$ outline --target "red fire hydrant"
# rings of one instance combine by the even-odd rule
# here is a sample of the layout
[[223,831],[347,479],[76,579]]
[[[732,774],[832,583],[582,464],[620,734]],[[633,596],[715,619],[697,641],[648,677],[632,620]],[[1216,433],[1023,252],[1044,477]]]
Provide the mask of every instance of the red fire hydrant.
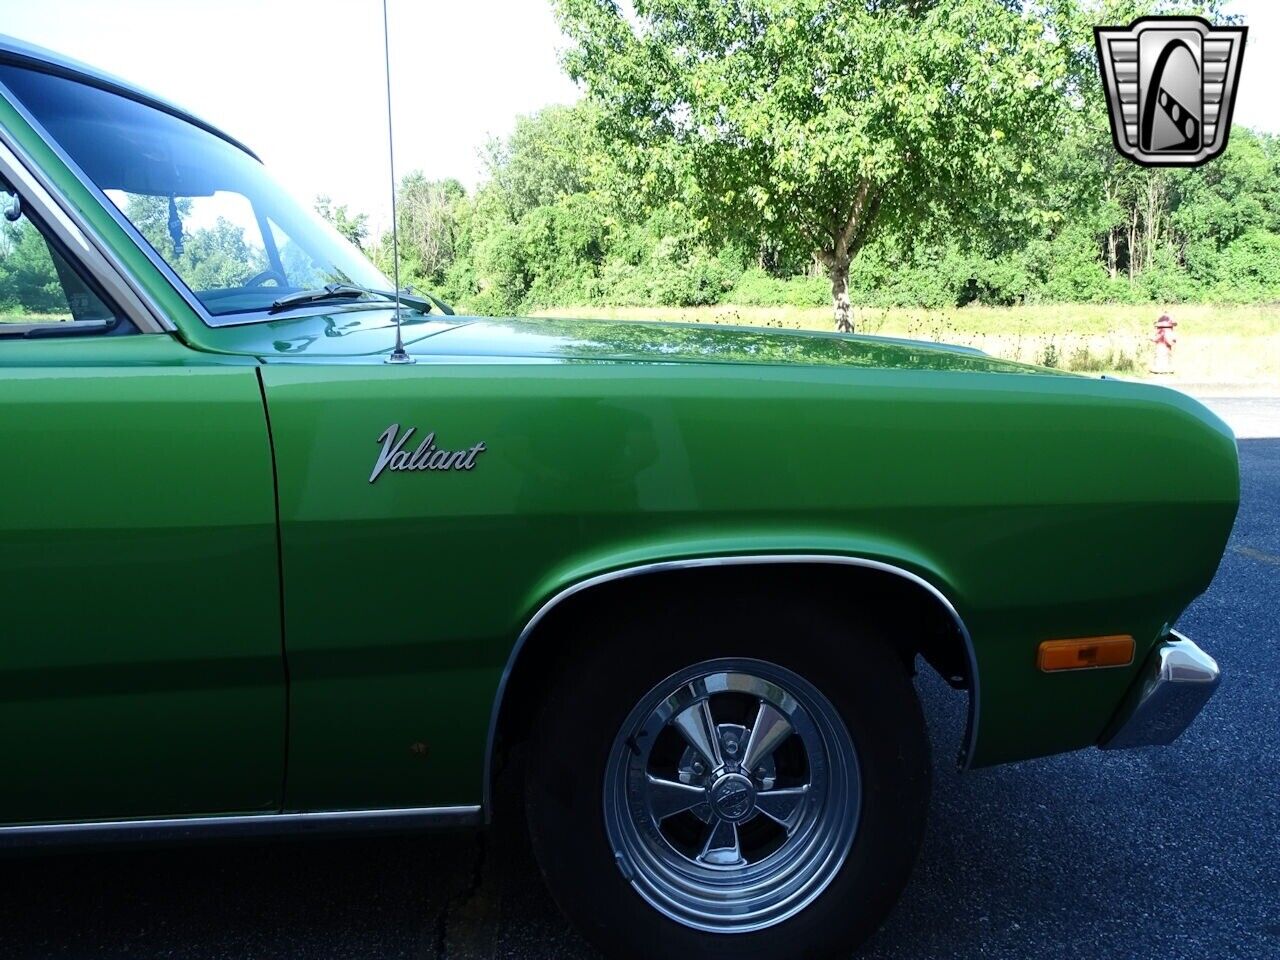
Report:
[[1152,365],[1150,369],[1152,373],[1161,374],[1173,374],[1173,348],[1177,341],[1177,337],[1173,330],[1178,324],[1165,313],[1155,322],[1156,334],[1151,341],[1154,345],[1154,355]]

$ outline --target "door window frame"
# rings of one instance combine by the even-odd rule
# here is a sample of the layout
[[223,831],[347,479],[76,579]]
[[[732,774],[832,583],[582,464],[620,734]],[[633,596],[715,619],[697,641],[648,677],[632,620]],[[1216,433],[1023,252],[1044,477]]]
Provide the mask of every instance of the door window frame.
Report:
[[[70,205],[56,198],[48,182],[5,127],[0,124],[0,175],[17,194],[24,208],[61,248],[69,263],[97,285],[108,304],[141,333],[163,333],[175,331],[175,327],[160,308],[150,301],[105,251],[87,224],[83,224]],[[52,323],[14,324],[13,330],[24,327],[46,328]]]

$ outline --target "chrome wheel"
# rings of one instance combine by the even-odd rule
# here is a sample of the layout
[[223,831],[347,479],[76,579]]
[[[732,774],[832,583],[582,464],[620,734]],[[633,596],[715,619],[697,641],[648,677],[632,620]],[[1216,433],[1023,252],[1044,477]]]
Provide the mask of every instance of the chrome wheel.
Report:
[[815,687],[785,668],[760,660],[725,659],[703,662],[669,677],[646,694],[628,717],[614,741],[604,778],[604,823],[618,867],[640,895],[664,915],[688,927],[718,933],[749,932],[771,926],[797,913],[822,892],[842,867],[858,828],[861,788],[856,751],[841,716]]

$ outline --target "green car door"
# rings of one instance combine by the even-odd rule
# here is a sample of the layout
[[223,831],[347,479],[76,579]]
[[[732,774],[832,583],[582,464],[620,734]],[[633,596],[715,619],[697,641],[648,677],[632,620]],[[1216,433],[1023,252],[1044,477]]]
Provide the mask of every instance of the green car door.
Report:
[[281,805],[285,724],[285,697],[272,458],[256,366],[194,353],[166,334],[139,334],[108,307],[39,224],[24,216],[0,221],[0,256],[10,259],[8,299],[0,310],[0,444],[4,465],[0,512],[0,746],[5,772],[0,798],[0,824],[274,810]]

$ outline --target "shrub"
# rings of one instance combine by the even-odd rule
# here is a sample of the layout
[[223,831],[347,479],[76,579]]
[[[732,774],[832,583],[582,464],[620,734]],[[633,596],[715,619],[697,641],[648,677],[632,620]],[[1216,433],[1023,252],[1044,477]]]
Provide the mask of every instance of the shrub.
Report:
[[726,302],[744,306],[778,307],[789,306],[821,307],[831,303],[831,283],[825,276],[813,277],[809,276],[777,277],[757,268],[752,268],[741,273],[725,298]]
[[1280,236],[1259,230],[1253,230],[1233,240],[1217,259],[1216,281],[1211,289],[1215,299],[1226,302],[1249,302],[1272,301],[1280,299]]
[[1161,303],[1181,303],[1200,299],[1201,292],[1195,281],[1178,262],[1174,251],[1166,247],[1157,250],[1152,266],[1138,274],[1136,286],[1149,300]]

